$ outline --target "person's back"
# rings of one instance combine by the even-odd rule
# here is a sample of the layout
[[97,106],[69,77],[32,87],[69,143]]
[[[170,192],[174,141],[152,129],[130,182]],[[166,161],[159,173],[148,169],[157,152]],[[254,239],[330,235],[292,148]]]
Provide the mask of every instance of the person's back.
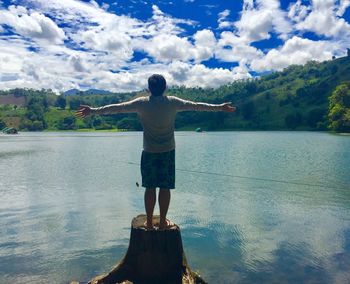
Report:
[[138,113],[143,129],[144,144],[143,145],[145,151],[152,152],[165,152],[173,150],[175,147],[174,132],[174,128],[176,113],[177,112],[174,100],[167,96],[150,96],[142,98],[140,106],[138,109]]

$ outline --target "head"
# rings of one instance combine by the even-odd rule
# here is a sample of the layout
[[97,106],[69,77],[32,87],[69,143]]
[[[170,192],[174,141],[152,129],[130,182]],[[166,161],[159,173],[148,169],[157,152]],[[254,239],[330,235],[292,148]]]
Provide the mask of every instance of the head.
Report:
[[166,88],[166,82],[165,78],[161,75],[157,74],[154,74],[148,78],[148,86],[150,93],[151,91],[152,96],[162,96]]

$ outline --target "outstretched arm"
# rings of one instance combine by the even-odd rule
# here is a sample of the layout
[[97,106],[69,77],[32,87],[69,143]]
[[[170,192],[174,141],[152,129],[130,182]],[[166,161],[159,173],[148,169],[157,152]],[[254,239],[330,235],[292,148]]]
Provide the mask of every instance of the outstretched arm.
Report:
[[96,108],[93,108],[87,105],[80,105],[79,109],[75,112],[76,117],[81,117],[83,118],[91,114],[96,114],[101,115],[105,114],[122,113],[127,113],[136,112],[138,111],[139,99],[136,99],[131,101],[117,104],[111,104]]
[[237,108],[233,106],[231,102],[228,102],[220,104],[210,104],[201,102],[197,102],[189,101],[178,98],[176,98],[177,102],[177,107],[178,111],[215,111],[230,112],[234,112]]
[[234,112],[236,111],[236,107],[232,105],[232,102],[225,102],[227,103],[223,103],[219,105],[221,107],[221,111],[226,112]]

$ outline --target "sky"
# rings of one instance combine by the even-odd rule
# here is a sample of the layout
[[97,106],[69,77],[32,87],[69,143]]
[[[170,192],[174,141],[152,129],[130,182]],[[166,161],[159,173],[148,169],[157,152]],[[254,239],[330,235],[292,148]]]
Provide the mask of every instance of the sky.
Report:
[[136,91],[147,88],[147,78],[154,73],[163,74],[167,80],[169,86],[179,86],[213,88],[241,79],[251,78],[282,69],[292,64],[303,64],[311,60],[322,61],[337,57],[345,56],[350,44],[350,0],[312,0],[308,1],[246,0],[174,0],[170,1],[160,0],[155,1],[141,0],[80,1],[72,0],[0,0],[0,89],[21,87],[39,89],[50,89],[59,92],[74,88],[84,90],[92,88],[120,92]]

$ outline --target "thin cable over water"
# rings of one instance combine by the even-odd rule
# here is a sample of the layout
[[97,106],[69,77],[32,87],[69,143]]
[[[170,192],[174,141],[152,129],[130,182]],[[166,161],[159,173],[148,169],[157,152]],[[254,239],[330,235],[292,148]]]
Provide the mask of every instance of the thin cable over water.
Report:
[[[336,187],[327,185],[317,184],[289,181],[272,179],[255,177],[247,176],[234,175],[230,174],[220,173],[210,172],[195,170],[181,169],[177,168],[176,171],[201,174],[217,176],[236,178],[252,180],[264,181],[269,182],[279,183],[296,185],[305,186],[324,188],[331,189],[339,189],[346,190],[350,188],[350,184],[349,187]],[[117,163],[121,163],[140,166],[140,163],[123,161],[116,161]]]

